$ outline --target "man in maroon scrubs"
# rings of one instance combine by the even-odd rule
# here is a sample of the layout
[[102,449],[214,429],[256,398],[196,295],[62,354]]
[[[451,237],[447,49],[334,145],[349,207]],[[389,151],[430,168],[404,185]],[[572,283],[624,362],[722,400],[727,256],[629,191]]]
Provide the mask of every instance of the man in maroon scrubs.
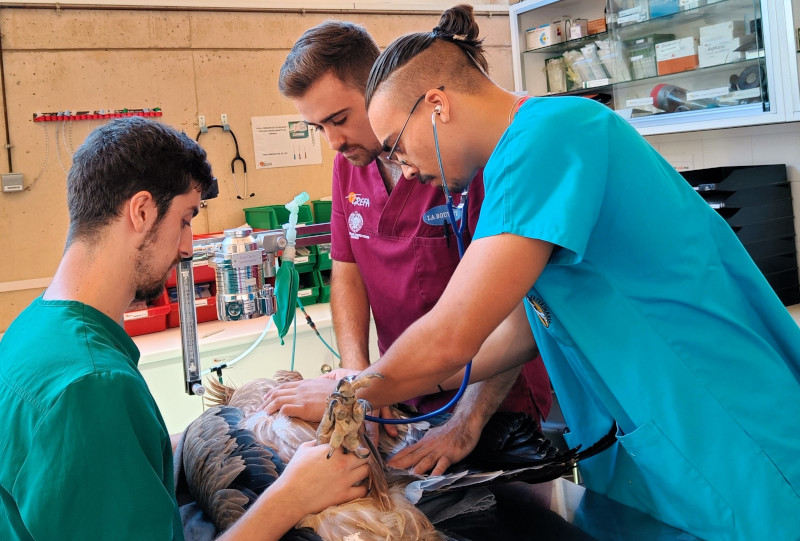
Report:
[[[279,84],[282,94],[291,99],[308,124],[322,133],[337,154],[334,163],[331,219],[333,260],[331,298],[333,321],[341,356],[341,367],[360,371],[369,366],[368,338],[371,308],[378,337],[378,346],[381,354],[417,319],[429,311],[439,298],[459,261],[456,238],[451,225],[444,220],[445,200],[441,187],[423,183],[425,179],[404,178],[400,166],[384,153],[369,124],[364,103],[364,91],[368,74],[380,50],[362,27],[341,21],[327,21],[307,31],[295,44],[281,70]],[[403,468],[414,466],[419,474],[430,470],[439,475],[452,463],[464,458],[474,447],[486,422],[496,410],[526,412],[539,422],[547,416],[551,405],[550,385],[540,357],[523,366],[470,386],[447,423],[431,431],[422,441],[398,454],[390,464]],[[318,411],[331,389],[322,386],[312,395],[306,385],[301,393],[281,403],[283,413],[319,419]],[[463,234],[467,243],[476,224],[483,195],[483,183],[477,178],[469,188],[468,227]],[[447,391],[418,398],[411,402],[422,412],[432,411],[449,401],[455,391]],[[461,195],[453,195],[457,206]]]

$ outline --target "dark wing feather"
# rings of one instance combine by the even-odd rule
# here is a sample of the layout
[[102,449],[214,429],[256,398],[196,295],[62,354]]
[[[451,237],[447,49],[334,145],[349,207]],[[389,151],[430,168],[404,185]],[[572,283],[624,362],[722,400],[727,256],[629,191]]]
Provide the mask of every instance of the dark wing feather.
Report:
[[237,427],[243,416],[240,409],[228,406],[216,406],[207,410],[187,428],[183,452],[183,464],[189,491],[201,507],[212,519],[219,531],[223,531],[235,522],[257,498],[278,476],[278,469],[282,470],[284,466],[270,449],[258,443],[251,431]]
[[[580,451],[580,447],[560,451],[539,431],[537,423],[526,414],[506,412],[498,412],[489,420],[474,451],[462,461],[450,468],[446,474],[457,474],[466,470],[470,473],[452,484],[445,486],[440,490],[450,490],[464,486],[477,486],[498,484],[513,481],[521,481],[529,483],[540,483],[553,480],[570,472],[579,461],[594,455],[610,447],[616,440],[616,425],[602,438],[584,451]],[[493,472],[501,472],[494,476],[487,476],[485,481],[481,480],[482,473]]]

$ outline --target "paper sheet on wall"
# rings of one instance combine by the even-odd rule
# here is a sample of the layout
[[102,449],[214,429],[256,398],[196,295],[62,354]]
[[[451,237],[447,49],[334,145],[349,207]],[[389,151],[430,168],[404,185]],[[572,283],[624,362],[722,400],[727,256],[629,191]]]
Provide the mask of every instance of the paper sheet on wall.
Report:
[[296,166],[322,163],[322,157],[319,134],[305,123],[300,115],[250,117],[253,134],[255,160],[257,169]]

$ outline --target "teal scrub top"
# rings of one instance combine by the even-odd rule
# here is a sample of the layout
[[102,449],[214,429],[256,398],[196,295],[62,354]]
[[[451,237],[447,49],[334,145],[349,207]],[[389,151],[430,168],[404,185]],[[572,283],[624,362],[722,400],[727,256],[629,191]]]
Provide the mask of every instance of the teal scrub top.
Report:
[[155,402],[137,368],[139,351],[120,325],[90,306],[70,301],[47,301],[36,299],[12,324],[0,343],[0,434],[0,540],[60,539],[103,540],[114,539],[183,540],[183,532],[174,491],[172,457],[169,435]]
[[570,445],[589,446],[618,423],[617,445],[581,465],[587,487],[646,512],[667,523],[706,539],[796,539],[800,530],[800,383],[800,330],[725,221],[684,180],[628,123],[609,109],[586,98],[533,98],[524,104],[494,150],[484,172],[486,193],[475,239],[506,233],[552,242],[555,251],[525,302],[532,329],[571,432],[567,436]]

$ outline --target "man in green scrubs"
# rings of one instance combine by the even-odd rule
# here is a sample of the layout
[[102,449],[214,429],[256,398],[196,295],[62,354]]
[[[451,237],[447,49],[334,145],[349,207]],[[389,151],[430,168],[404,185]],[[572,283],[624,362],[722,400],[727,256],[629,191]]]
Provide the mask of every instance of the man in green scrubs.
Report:
[[[181,258],[192,256],[191,219],[197,214],[202,196],[214,182],[204,151],[192,139],[164,125],[140,117],[116,120],[94,131],[77,151],[66,183],[70,222],[66,251],[50,286],[13,322],[0,344],[0,452],[0,539],[138,539],[143,540],[184,539],[174,490],[171,441],[157,406],[137,368],[139,351],[118,322],[133,299],[149,300],[162,293],[168,273]],[[366,488],[351,486],[367,475],[367,464],[352,454],[337,453],[327,461],[328,446],[304,445],[278,480],[261,497],[224,538],[278,539],[306,514],[364,495]]]

